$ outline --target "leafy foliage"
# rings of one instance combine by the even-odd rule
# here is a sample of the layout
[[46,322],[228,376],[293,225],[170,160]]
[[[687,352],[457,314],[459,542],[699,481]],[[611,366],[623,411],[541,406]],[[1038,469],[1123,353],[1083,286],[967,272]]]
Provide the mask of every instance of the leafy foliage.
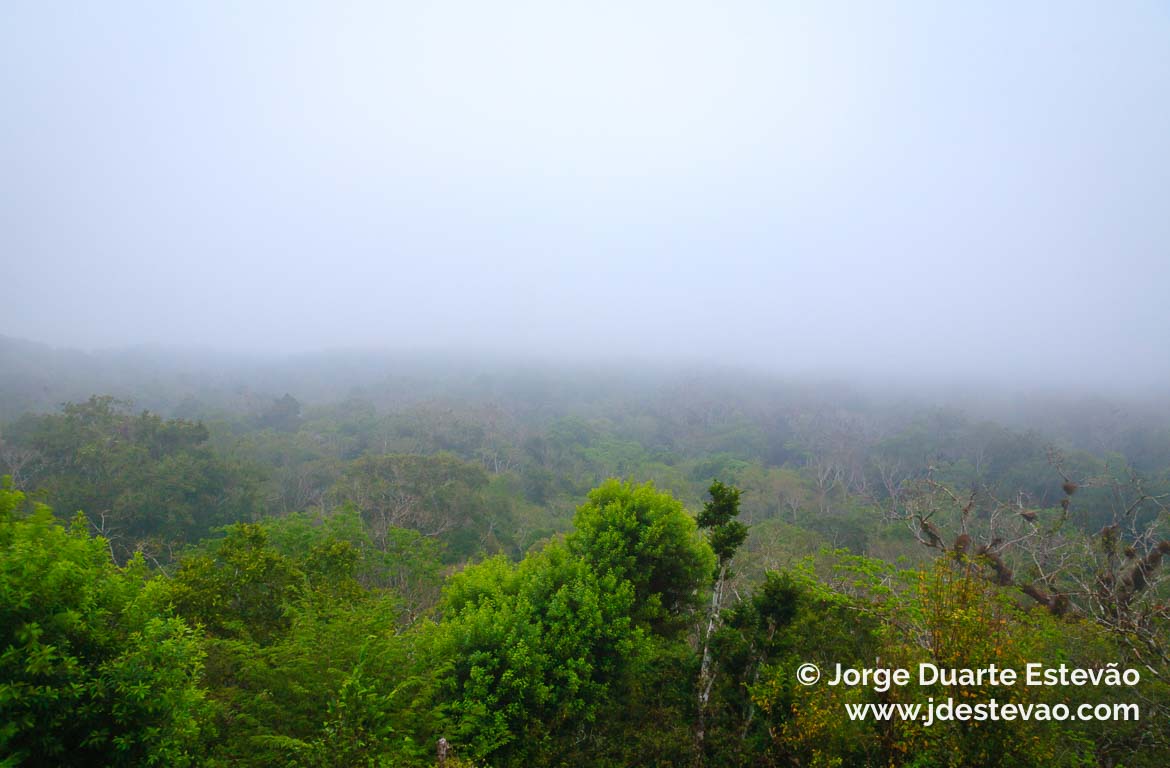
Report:
[[121,568],[112,562],[106,540],[89,536],[87,522],[79,515],[67,531],[44,506],[37,504],[30,516],[19,515],[24,496],[5,487],[0,490],[0,765],[72,765],[169,766],[190,764],[204,713],[204,693],[198,685],[204,655],[199,635],[180,619],[169,615],[140,557]]
[[139,549],[167,560],[174,544],[193,541],[209,534],[214,527],[253,517],[258,507],[253,473],[248,467],[229,464],[208,450],[209,431],[203,424],[179,419],[165,420],[149,411],[131,415],[126,404],[108,397],[95,397],[84,403],[66,405],[60,414],[24,417],[8,431],[8,439],[37,456],[34,477],[41,492],[62,512],[86,511],[92,524],[107,538],[120,561]]
[[596,571],[630,583],[634,589],[633,599],[638,620],[656,632],[668,634],[682,630],[699,602],[698,592],[714,565],[711,551],[698,535],[694,519],[687,515],[681,503],[669,494],[657,491],[652,484],[637,485],[610,479],[590,492],[587,503],[580,507],[574,520],[574,532],[566,539],[569,550],[580,556]]
[[[0,765],[430,766],[440,737],[449,743],[448,765],[984,765],[1161,765],[1170,736],[1165,722],[1170,581],[1164,577],[1166,442],[1153,421],[1134,431],[1105,434],[1075,419],[1057,428],[1060,450],[1037,432],[969,419],[955,410],[893,409],[863,400],[693,382],[644,390],[561,381],[550,387],[517,375],[420,391],[403,378],[327,403],[247,392],[187,395],[171,420],[103,397],[2,426],[0,465],[32,499],[53,502],[62,520],[8,487],[0,496]],[[1142,723],[1004,724],[974,727],[855,722],[843,717],[844,703],[918,702],[925,695],[1018,700],[1019,690],[893,690],[799,685],[793,675],[799,664],[872,666],[876,658],[886,665],[1017,665],[1036,658],[1096,668],[1115,661],[1142,668]],[[1037,693],[1038,700],[1128,701],[1129,689]]]
[[553,755],[580,754],[605,705],[619,697],[639,659],[645,654],[645,637],[631,619],[635,599],[633,585],[610,571],[600,574],[562,545],[555,544],[529,556],[515,567],[498,558],[467,569],[452,580],[442,605],[443,621],[437,628],[434,650],[447,666],[442,673],[445,709],[452,721],[453,743],[475,759],[489,759],[495,765],[553,765]]

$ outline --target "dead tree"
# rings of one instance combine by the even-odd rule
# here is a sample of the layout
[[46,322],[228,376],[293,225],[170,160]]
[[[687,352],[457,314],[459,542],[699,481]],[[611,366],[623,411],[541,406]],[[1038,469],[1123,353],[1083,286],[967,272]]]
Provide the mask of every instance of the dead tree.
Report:
[[[1061,476],[1064,496],[1056,507],[1038,510],[1022,492],[1009,502],[998,498],[989,489],[974,489],[965,497],[928,475],[920,481],[905,484],[888,501],[887,517],[905,524],[918,542],[944,556],[974,560],[988,580],[1002,587],[1013,587],[1054,615],[1086,618],[1105,628],[1156,677],[1170,680],[1170,608],[1164,594],[1170,583],[1170,570],[1164,564],[1170,548],[1167,514],[1170,494],[1149,493],[1136,473],[1122,479],[1109,473],[1076,481],[1067,474],[1059,452],[1050,451],[1050,463]],[[1089,488],[1104,490],[1110,500],[1111,519],[1096,533],[1085,532],[1068,523],[1079,491]]]

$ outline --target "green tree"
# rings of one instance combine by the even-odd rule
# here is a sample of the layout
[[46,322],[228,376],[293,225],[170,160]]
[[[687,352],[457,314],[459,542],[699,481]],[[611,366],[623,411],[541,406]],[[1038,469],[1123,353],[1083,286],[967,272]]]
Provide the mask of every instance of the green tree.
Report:
[[[710,760],[719,765],[757,765],[770,746],[767,718],[758,717],[758,709],[751,697],[751,688],[758,683],[761,675],[770,665],[782,660],[787,661],[796,642],[792,628],[799,614],[812,608],[810,592],[802,581],[789,573],[769,571],[749,597],[725,611],[710,643],[712,662],[719,670],[718,676],[712,675],[714,686],[708,709],[709,736],[705,746]],[[859,637],[864,636],[864,628],[857,625],[854,629]]]
[[715,674],[710,643],[719,624],[724,597],[724,589],[729,575],[730,565],[736,551],[747,536],[747,527],[736,519],[739,514],[740,490],[715,479],[709,489],[710,501],[706,502],[697,520],[699,528],[707,532],[708,540],[716,557],[711,603],[706,619],[706,628],[702,635],[702,649],[698,685],[698,703],[695,732],[696,760],[702,763],[705,748],[707,712]]
[[301,412],[301,403],[287,392],[283,397],[275,400],[260,416],[258,421],[261,427],[281,432],[295,432],[302,423]]
[[617,579],[629,581],[634,588],[635,616],[638,622],[659,634],[674,635],[688,628],[692,614],[699,604],[698,591],[715,566],[711,549],[698,534],[695,523],[679,501],[668,493],[657,491],[652,484],[636,485],[611,478],[589,493],[587,502],[579,508],[574,521],[574,530],[566,539],[570,551],[581,557],[599,574],[612,573]]
[[402,620],[409,624],[433,608],[438,599],[442,584],[441,545],[435,539],[406,528],[392,528],[382,534],[381,546],[375,545],[359,513],[350,505],[324,514],[305,512],[264,520],[261,524],[273,548],[282,555],[305,564],[306,577],[311,584],[333,582],[333,574],[323,578],[317,575],[318,563],[330,562],[324,553],[345,550],[353,560],[350,570],[355,585],[374,593],[389,594],[400,606]]
[[178,612],[216,637],[247,639],[262,643],[275,637],[287,628],[286,608],[302,590],[304,577],[293,562],[268,546],[267,535],[262,527],[256,524],[238,524],[229,528],[227,537],[211,544],[208,552],[191,555],[183,559],[171,585],[171,597]]
[[38,504],[29,516],[19,516],[23,495],[0,486],[0,766],[59,766],[74,765],[177,766],[191,764],[205,697],[198,684],[204,657],[199,637],[180,619],[169,615],[155,582],[147,582],[144,561],[135,557],[123,569],[113,563],[106,540],[90,536],[88,522],[79,514],[68,531],[56,521],[47,507]]
[[501,766],[587,764],[598,737],[597,725],[609,703],[621,700],[632,670],[646,651],[645,635],[630,618],[635,609],[634,585],[610,571],[599,573],[561,544],[553,544],[514,566],[499,557],[469,568],[451,579],[442,605],[443,621],[437,628],[434,649],[441,680],[443,707],[451,723],[449,738],[459,754]]

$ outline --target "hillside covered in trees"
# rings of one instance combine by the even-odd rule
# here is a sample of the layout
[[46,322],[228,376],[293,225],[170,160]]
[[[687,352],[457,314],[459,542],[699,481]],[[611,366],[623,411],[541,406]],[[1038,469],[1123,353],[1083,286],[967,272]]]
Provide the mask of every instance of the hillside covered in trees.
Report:
[[[725,372],[539,369],[403,359],[348,371],[336,359],[300,360],[280,368],[186,372],[154,360],[166,376],[116,382],[78,362],[74,387],[109,385],[113,391],[46,407],[30,382],[63,385],[33,348],[9,401],[0,436],[0,765],[411,766],[714,765],[769,766],[1163,765],[1170,745],[1170,594],[1163,566],[1170,481],[1170,429],[1154,408],[1097,399],[1051,399],[1025,425],[1005,403],[940,404],[917,395]],[[800,665],[857,667],[1023,668],[1033,662],[1090,670],[1136,669],[1137,686],[934,684],[885,689],[801,684]],[[1138,704],[1141,719],[949,721],[850,719],[846,706],[948,699],[1022,705]]]
[[4,3],[0,19],[0,768],[99,766],[178,768],[1166,768],[1170,752],[1170,4],[1146,0],[1118,3],[387,1]]

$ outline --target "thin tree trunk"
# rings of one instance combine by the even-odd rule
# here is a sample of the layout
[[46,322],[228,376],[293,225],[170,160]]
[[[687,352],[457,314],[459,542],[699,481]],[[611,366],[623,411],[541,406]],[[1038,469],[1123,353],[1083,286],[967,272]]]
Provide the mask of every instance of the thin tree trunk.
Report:
[[718,622],[727,570],[727,564],[720,566],[719,575],[713,590],[712,601],[709,611],[707,627],[703,640],[703,651],[698,684],[698,704],[695,735],[695,765],[700,766],[704,763],[705,723],[710,694],[715,677],[711,654],[711,639]]

